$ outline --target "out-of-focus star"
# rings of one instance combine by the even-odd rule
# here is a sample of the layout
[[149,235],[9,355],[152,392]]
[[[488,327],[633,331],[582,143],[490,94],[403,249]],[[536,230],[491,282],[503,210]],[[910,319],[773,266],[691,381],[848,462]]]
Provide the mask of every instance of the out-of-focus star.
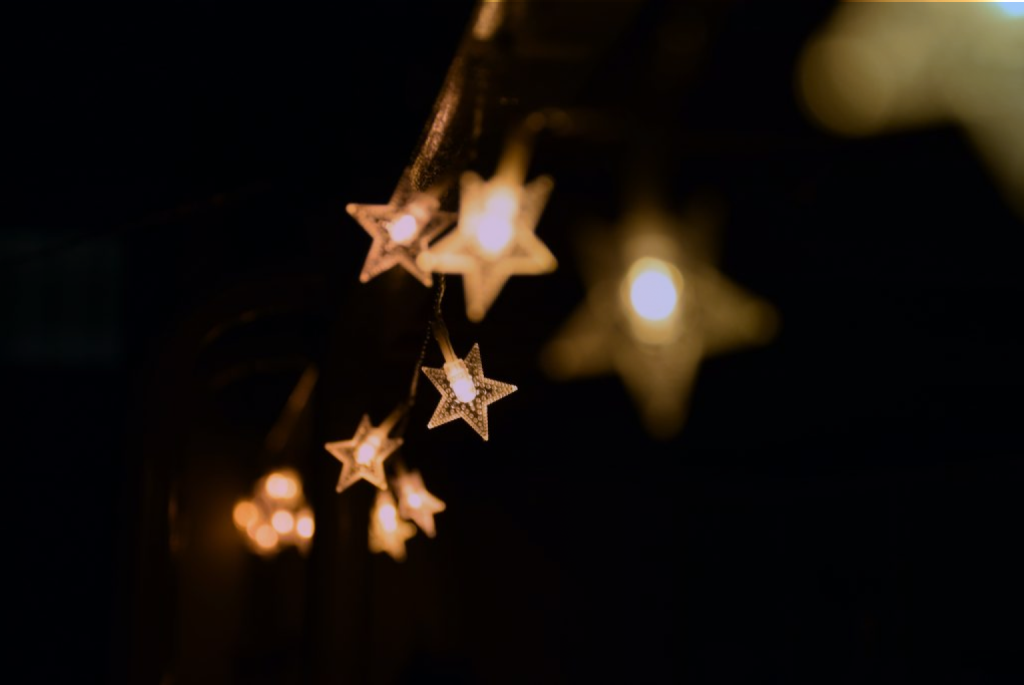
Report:
[[555,257],[534,232],[554,183],[548,176],[541,176],[524,185],[514,174],[498,174],[487,182],[471,170],[461,177],[459,222],[456,229],[420,254],[416,262],[423,270],[463,276],[467,316],[472,321],[481,321],[509,278],[515,275],[537,275],[553,271],[557,265]]
[[373,553],[386,552],[396,561],[403,561],[406,557],[406,551],[405,542],[416,534],[416,527],[406,521],[400,520],[394,499],[390,492],[385,490],[378,492],[371,515],[368,537],[369,548]]
[[650,433],[662,438],[675,434],[685,422],[690,392],[701,360],[707,356],[768,341],[776,328],[775,309],[727,280],[701,257],[697,241],[656,212],[639,214],[611,239],[591,238],[588,297],[544,350],[541,362],[550,376],[562,379],[617,373],[631,394]]
[[441,399],[427,427],[433,428],[459,418],[463,419],[485,440],[489,439],[487,406],[517,390],[516,386],[484,377],[478,343],[474,345],[464,360],[456,358],[446,362],[443,368],[433,368],[423,367],[422,370],[441,394]]
[[341,492],[359,480],[366,480],[382,490],[387,488],[387,482],[384,470],[384,462],[403,442],[403,438],[392,438],[387,435],[389,427],[386,422],[380,426],[373,426],[368,415],[364,415],[353,437],[349,440],[325,443],[325,449],[342,463],[342,470],[336,488],[337,492]]
[[432,240],[455,222],[456,213],[441,211],[439,200],[431,193],[413,191],[407,171],[401,178],[389,202],[384,205],[348,204],[346,210],[373,239],[372,243],[360,274],[360,281],[364,283],[398,264],[428,287],[433,284],[430,272],[419,267],[416,262],[418,256]]
[[399,497],[399,512],[402,518],[413,521],[429,537],[435,537],[435,528],[434,515],[445,510],[445,503],[426,490],[419,472],[415,470],[407,472],[400,467],[393,481],[393,486]]
[[901,129],[954,122],[961,124],[994,173],[1002,179],[1006,197],[1024,213],[1024,88],[1024,2],[845,2],[840,4],[825,28],[810,40],[800,61],[798,84],[803,102],[814,119],[831,130],[851,136],[865,136]]

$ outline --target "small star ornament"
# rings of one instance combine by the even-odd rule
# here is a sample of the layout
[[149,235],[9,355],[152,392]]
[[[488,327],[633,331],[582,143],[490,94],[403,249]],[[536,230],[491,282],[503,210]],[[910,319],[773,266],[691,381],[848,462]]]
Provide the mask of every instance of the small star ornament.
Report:
[[378,492],[371,515],[368,537],[369,549],[375,553],[384,552],[388,554],[396,561],[401,562],[406,558],[406,541],[415,535],[416,527],[400,518],[393,496],[386,490]]
[[382,490],[387,489],[387,482],[384,470],[384,461],[401,446],[403,439],[387,437],[393,422],[392,416],[379,426],[373,426],[368,415],[364,415],[353,437],[349,440],[325,443],[325,449],[342,463],[342,470],[336,488],[339,493],[343,491],[359,480],[366,480]]
[[485,441],[489,439],[487,406],[517,390],[516,386],[484,377],[481,360],[479,345],[475,344],[465,359],[458,359],[442,342],[442,349],[445,353],[446,362],[442,368],[421,368],[441,395],[441,399],[427,427],[434,428],[459,418],[465,420]]
[[541,176],[524,185],[516,171],[503,171],[486,181],[471,170],[461,176],[459,223],[456,229],[419,255],[416,262],[422,270],[450,274],[461,274],[463,278],[467,317],[474,322],[481,321],[510,277],[517,275],[538,275],[553,271],[558,263],[548,247],[535,236],[536,227],[553,186],[551,177]]
[[659,214],[648,210],[639,214],[610,240],[591,242],[589,289],[587,299],[543,351],[542,363],[549,375],[562,380],[617,372],[636,403],[649,433],[666,439],[680,430],[687,414],[689,394],[701,360],[706,356],[768,341],[775,330],[775,309],[730,282],[700,257],[699,243]]
[[393,482],[393,488],[397,492],[399,512],[402,518],[413,521],[428,537],[434,538],[436,533],[434,515],[445,510],[445,503],[426,490],[419,472],[415,470],[408,472],[400,467]]
[[441,211],[439,201],[433,192],[417,192],[413,190],[408,171],[401,178],[389,202],[384,205],[348,204],[346,210],[373,239],[372,243],[360,274],[360,281],[364,283],[399,264],[428,288],[433,284],[430,272],[417,265],[417,258],[430,242],[453,224],[457,217],[456,213]]

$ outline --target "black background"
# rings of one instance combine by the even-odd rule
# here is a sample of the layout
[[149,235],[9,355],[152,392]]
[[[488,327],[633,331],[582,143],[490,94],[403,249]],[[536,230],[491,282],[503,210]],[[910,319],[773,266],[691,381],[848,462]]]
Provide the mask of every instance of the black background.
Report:
[[[558,184],[537,232],[561,261],[552,276],[512,279],[482,324],[465,322],[459,279],[451,279],[444,307],[458,353],[479,341],[488,376],[518,384],[519,392],[491,407],[491,440],[484,444],[464,425],[425,430],[436,394],[423,384],[403,453],[447,505],[436,540],[416,537],[402,565],[365,548],[369,485],[334,494],[338,465],[319,444],[351,435],[363,411],[378,421],[404,396],[429,312],[431,293],[397,270],[363,286],[356,278],[370,240],[344,212],[345,202],[384,202],[416,144],[473,9],[463,1],[286,6],[145,4],[132,8],[57,7],[4,21],[3,104],[2,373],[9,438],[5,458],[13,625],[28,645],[24,682],[240,683],[672,681],[699,683],[1021,683],[1021,408],[1020,262],[1024,232],[964,135],[951,125],[854,141],[820,132],[802,113],[792,85],[800,46],[830,13],[831,3],[643,3],[619,17],[602,52],[589,54],[564,102],[608,117],[608,128],[594,135],[541,137],[531,172],[552,174]],[[769,346],[704,361],[686,430],[669,442],[649,439],[617,377],[553,384],[539,370],[537,354],[585,294],[572,247],[592,221],[615,222],[637,166],[631,151],[655,147],[647,172],[671,210],[683,213],[698,197],[720,207],[720,270],[778,307],[783,327]],[[229,508],[276,460],[261,447],[299,374],[311,362],[322,372],[310,413],[284,459],[300,470],[319,525],[312,554],[248,557],[230,524]],[[599,26],[606,3],[573,5]],[[475,169],[488,175],[497,156],[485,148]],[[432,343],[426,362],[441,364]]]

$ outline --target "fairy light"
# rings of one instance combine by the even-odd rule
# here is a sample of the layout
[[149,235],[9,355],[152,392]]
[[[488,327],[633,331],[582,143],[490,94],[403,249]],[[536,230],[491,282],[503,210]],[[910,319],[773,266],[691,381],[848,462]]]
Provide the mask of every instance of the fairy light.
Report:
[[432,324],[434,334],[446,362],[442,368],[423,367],[422,370],[441,395],[441,399],[427,427],[433,428],[459,418],[464,419],[485,440],[489,439],[487,406],[517,390],[516,386],[484,377],[478,344],[474,344],[469,354],[463,360],[456,356],[446,328],[438,317]]
[[302,553],[306,552],[314,536],[315,522],[313,512],[305,502],[300,478],[296,472],[290,469],[272,471],[256,482],[252,498],[239,500],[233,507],[232,518],[243,539],[253,551],[262,556],[271,556],[290,546],[295,546]]
[[340,493],[359,480],[366,480],[381,489],[387,488],[384,470],[384,462],[401,446],[403,439],[399,437],[389,437],[389,433],[404,413],[406,407],[402,405],[397,408],[378,426],[374,426],[367,415],[363,415],[355,434],[348,440],[325,443],[324,448],[342,463],[342,470],[336,488]]
[[388,223],[385,227],[392,241],[401,245],[408,245],[419,231],[416,219],[410,214],[403,214],[398,219]]
[[413,521],[429,537],[434,537],[436,533],[434,517],[437,513],[443,512],[446,507],[445,503],[425,489],[420,472],[416,471],[407,472],[400,467],[392,484],[398,496],[398,504],[399,512],[402,518]]
[[405,542],[415,535],[416,527],[409,523],[400,519],[395,501],[390,492],[386,490],[378,492],[370,518],[368,537],[369,546],[372,552],[384,552],[388,554],[396,561],[404,561],[406,554]]

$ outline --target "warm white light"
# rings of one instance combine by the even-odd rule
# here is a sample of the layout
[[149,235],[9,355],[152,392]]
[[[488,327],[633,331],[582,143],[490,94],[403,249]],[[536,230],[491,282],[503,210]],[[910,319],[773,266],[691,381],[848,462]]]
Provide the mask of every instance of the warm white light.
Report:
[[472,402],[477,397],[477,390],[466,365],[462,360],[455,360],[444,365],[446,376],[453,391],[458,401],[464,403]]
[[315,528],[314,520],[309,514],[302,514],[299,518],[296,524],[296,531],[299,537],[306,539],[312,538]]
[[269,525],[265,524],[257,529],[254,538],[257,544],[262,548],[268,550],[273,548],[278,544],[279,538],[276,532]]
[[396,531],[398,526],[397,517],[397,510],[392,504],[384,503],[378,508],[377,515],[383,529],[387,532],[392,532]]
[[417,222],[411,214],[405,214],[394,221],[387,225],[386,229],[392,241],[401,244],[406,244],[410,242],[416,234],[418,230]]
[[292,531],[294,527],[294,517],[290,512],[283,510],[278,510],[273,515],[271,519],[271,524],[275,531],[280,534],[286,534]]
[[381,443],[380,437],[376,435],[371,435],[356,449],[356,462],[363,465],[367,465],[371,463],[376,456]]
[[244,500],[237,503],[233,512],[233,517],[234,521],[239,528],[246,529],[254,523],[259,515],[257,508],[253,503],[247,500]]
[[297,491],[297,486],[294,479],[281,473],[274,472],[267,478],[265,487],[267,494],[276,499],[290,499],[296,495]]
[[421,496],[417,493],[413,492],[408,494],[406,501],[411,508],[418,509],[422,504],[422,500]]
[[476,238],[484,252],[490,256],[498,256],[511,242],[514,232],[514,221],[518,208],[518,200],[513,189],[509,187],[499,186],[493,190],[486,201],[483,214],[476,219]]
[[673,279],[675,268],[660,260],[652,258],[644,258],[637,261],[630,269],[628,277],[629,285],[629,301],[635,313],[647,321],[659,322],[667,319],[677,310],[679,295],[676,285],[677,277]]

